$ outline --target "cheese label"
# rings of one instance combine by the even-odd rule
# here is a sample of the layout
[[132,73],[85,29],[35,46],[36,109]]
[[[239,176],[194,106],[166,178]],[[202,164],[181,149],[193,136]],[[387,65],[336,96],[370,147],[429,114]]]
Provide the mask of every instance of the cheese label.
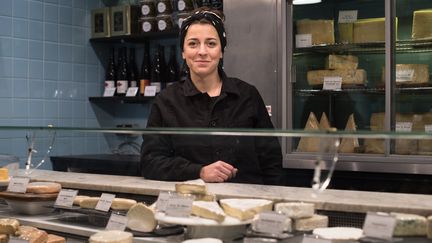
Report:
[[338,20],[339,23],[353,23],[358,20],[357,19],[358,11],[356,10],[342,10],[344,11],[339,11],[339,15]]
[[156,202],[156,210],[161,212],[165,212],[166,206],[168,201],[171,196],[172,193],[171,192],[163,191],[161,193],[160,191],[158,198]]
[[[146,86],[144,92],[144,96],[155,96],[157,92],[157,86]],[[160,85],[159,88],[160,90]]]
[[312,235],[305,235],[303,238],[302,243],[331,243],[332,241],[327,239],[315,238],[316,237]]
[[368,237],[379,239],[385,239],[387,240],[392,238],[394,229],[396,225],[396,219],[395,217],[385,213],[378,213],[368,212],[363,226],[363,231],[365,236]]
[[283,225],[286,220],[287,216],[276,212],[261,212],[258,216],[258,218],[254,223],[256,231],[264,233],[277,234],[282,234],[284,229]]
[[338,76],[335,76],[331,77],[324,77],[323,88],[323,90],[341,90],[342,84],[342,77]]
[[411,132],[412,130],[412,124],[413,126],[412,122],[396,122],[396,131],[399,132]]
[[191,213],[192,209],[193,199],[192,197],[187,197],[176,194],[173,194],[168,200],[166,205],[165,212],[167,216],[180,217],[188,217]]
[[110,97],[114,96],[116,89],[115,87],[106,87],[104,90],[103,97]]
[[138,91],[138,87],[129,87],[127,91],[126,96],[131,97],[137,96],[136,95]]
[[30,180],[30,178],[28,177],[12,177],[10,180],[9,185],[8,183],[7,191],[12,192],[21,193],[25,193],[27,189],[27,186]]
[[75,198],[78,193],[78,190],[62,189],[59,193],[57,197],[55,202],[55,206],[71,207],[73,206],[73,202]]
[[114,194],[102,193],[102,194],[95,208],[96,210],[105,211],[105,212],[109,211],[110,208],[113,200],[114,200],[115,196]]
[[300,48],[311,47],[312,45],[312,34],[297,34],[296,37],[296,48]]
[[117,230],[124,231],[127,225],[127,222],[128,220],[126,216],[115,213],[111,213],[111,215],[109,219],[105,229],[108,230]]
[[396,70],[396,82],[408,82],[413,81],[414,73],[415,72],[414,69],[398,69],[400,70]]
[[429,124],[425,125],[425,132],[428,133],[432,133],[432,124]]

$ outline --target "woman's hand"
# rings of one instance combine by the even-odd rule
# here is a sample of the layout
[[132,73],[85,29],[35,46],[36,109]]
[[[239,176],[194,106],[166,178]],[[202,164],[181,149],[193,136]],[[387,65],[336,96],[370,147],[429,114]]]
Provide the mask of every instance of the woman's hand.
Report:
[[209,165],[203,167],[200,172],[200,178],[204,180],[206,182],[223,182],[235,177],[238,170],[236,168],[229,164],[223,161],[217,161]]

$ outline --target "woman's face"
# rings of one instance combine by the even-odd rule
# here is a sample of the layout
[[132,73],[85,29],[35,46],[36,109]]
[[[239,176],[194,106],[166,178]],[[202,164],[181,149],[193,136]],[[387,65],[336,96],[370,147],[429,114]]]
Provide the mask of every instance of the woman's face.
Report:
[[185,59],[190,71],[191,76],[205,77],[211,75],[217,74],[218,70],[218,63],[222,57],[221,44],[218,34],[215,28],[210,24],[197,23],[189,26],[185,38],[182,55],[183,59]]

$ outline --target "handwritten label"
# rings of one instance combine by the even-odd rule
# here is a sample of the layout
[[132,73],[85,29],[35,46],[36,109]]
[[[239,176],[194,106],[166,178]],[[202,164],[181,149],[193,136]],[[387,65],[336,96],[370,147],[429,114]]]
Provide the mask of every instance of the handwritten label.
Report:
[[425,125],[425,132],[428,133],[432,133],[432,124],[429,124]]
[[413,126],[412,122],[397,122],[396,125],[396,131],[399,132],[411,132],[412,130],[412,124]]
[[368,212],[366,216],[366,217],[363,228],[364,234],[367,237],[382,239],[391,239],[393,235],[393,233],[396,223],[396,218],[388,214],[384,213],[378,213]]
[[258,232],[274,234],[279,234],[283,233],[284,227],[284,225],[287,219],[287,216],[276,212],[262,212],[258,215],[258,219],[253,222],[253,229]]
[[73,206],[73,202],[75,198],[78,193],[78,190],[62,189],[59,193],[55,202],[55,205],[58,206],[71,207]]
[[9,185],[8,183],[7,191],[12,192],[21,193],[25,193],[27,189],[27,186],[30,180],[30,178],[26,177],[12,177],[10,180]]
[[114,88],[106,87],[103,94],[103,97],[110,97],[114,96],[116,89],[117,88]]
[[356,21],[357,21],[358,11],[356,10],[342,10],[344,11],[339,11],[339,15],[338,22],[341,23],[352,23]]
[[296,47],[299,48],[311,47],[312,45],[312,34],[297,34],[296,37]]
[[323,90],[341,90],[342,84],[342,77],[336,76],[332,77],[332,76],[328,77],[324,77],[323,88]]
[[333,241],[326,239],[317,238],[313,236],[305,235],[303,238],[302,243],[330,243]]
[[152,86],[153,85],[149,86],[146,86],[144,92],[144,96],[155,96],[157,92],[157,86]]
[[136,95],[138,91],[138,87],[129,87],[127,91],[126,96],[131,97],[137,96]]
[[404,70],[398,69],[400,70],[396,70],[396,82],[409,82],[413,80],[414,74],[414,70],[412,69],[408,69]]
[[128,220],[126,216],[115,213],[111,213],[111,215],[108,222],[106,226],[106,230],[117,230],[124,231],[127,225]]
[[187,217],[190,215],[192,208],[193,198],[191,197],[187,197],[174,194],[169,198],[167,203],[166,205],[165,212],[167,216],[180,217]]
[[160,191],[158,198],[156,202],[156,210],[161,212],[165,212],[166,206],[168,201],[171,196],[171,192],[162,191],[161,193]]
[[114,194],[102,193],[102,194],[95,208],[96,210],[105,211],[105,212],[109,211],[110,208],[113,200],[114,200],[115,196]]

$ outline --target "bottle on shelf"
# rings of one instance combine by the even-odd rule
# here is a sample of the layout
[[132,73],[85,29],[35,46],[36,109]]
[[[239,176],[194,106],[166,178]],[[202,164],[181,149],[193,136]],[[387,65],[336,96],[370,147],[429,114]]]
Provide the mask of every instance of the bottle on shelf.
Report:
[[125,96],[128,88],[128,75],[127,54],[127,49],[124,47],[119,50],[118,58],[119,57],[118,61],[119,69],[117,73],[117,79],[116,83],[117,89],[117,95],[120,96]]
[[140,73],[140,80],[139,91],[141,96],[144,96],[145,87],[150,85],[151,79],[151,71],[149,49],[147,45],[146,45],[144,49],[143,61],[142,62]]
[[160,92],[164,87],[165,89],[166,79],[166,65],[164,55],[164,48],[162,45],[158,45],[158,49],[155,55],[152,72],[152,80],[151,85],[157,87],[157,92]]
[[212,7],[211,0],[202,0],[201,2],[201,6],[204,7]]
[[168,80],[168,85],[173,83],[179,81],[180,77],[179,76],[179,67],[177,61],[176,53],[176,49],[175,45],[172,45],[171,47],[170,54],[170,58],[168,64],[168,75],[167,82]]
[[105,79],[104,84],[105,88],[115,88],[116,86],[116,73],[115,54],[115,50],[116,49],[112,48],[111,53],[105,75]]
[[129,69],[129,87],[138,87],[138,74],[137,67],[135,59],[135,48],[130,48],[129,61],[128,65]]
[[216,9],[220,11],[224,10],[223,9],[223,1],[221,0],[211,0],[211,4],[212,8]]

